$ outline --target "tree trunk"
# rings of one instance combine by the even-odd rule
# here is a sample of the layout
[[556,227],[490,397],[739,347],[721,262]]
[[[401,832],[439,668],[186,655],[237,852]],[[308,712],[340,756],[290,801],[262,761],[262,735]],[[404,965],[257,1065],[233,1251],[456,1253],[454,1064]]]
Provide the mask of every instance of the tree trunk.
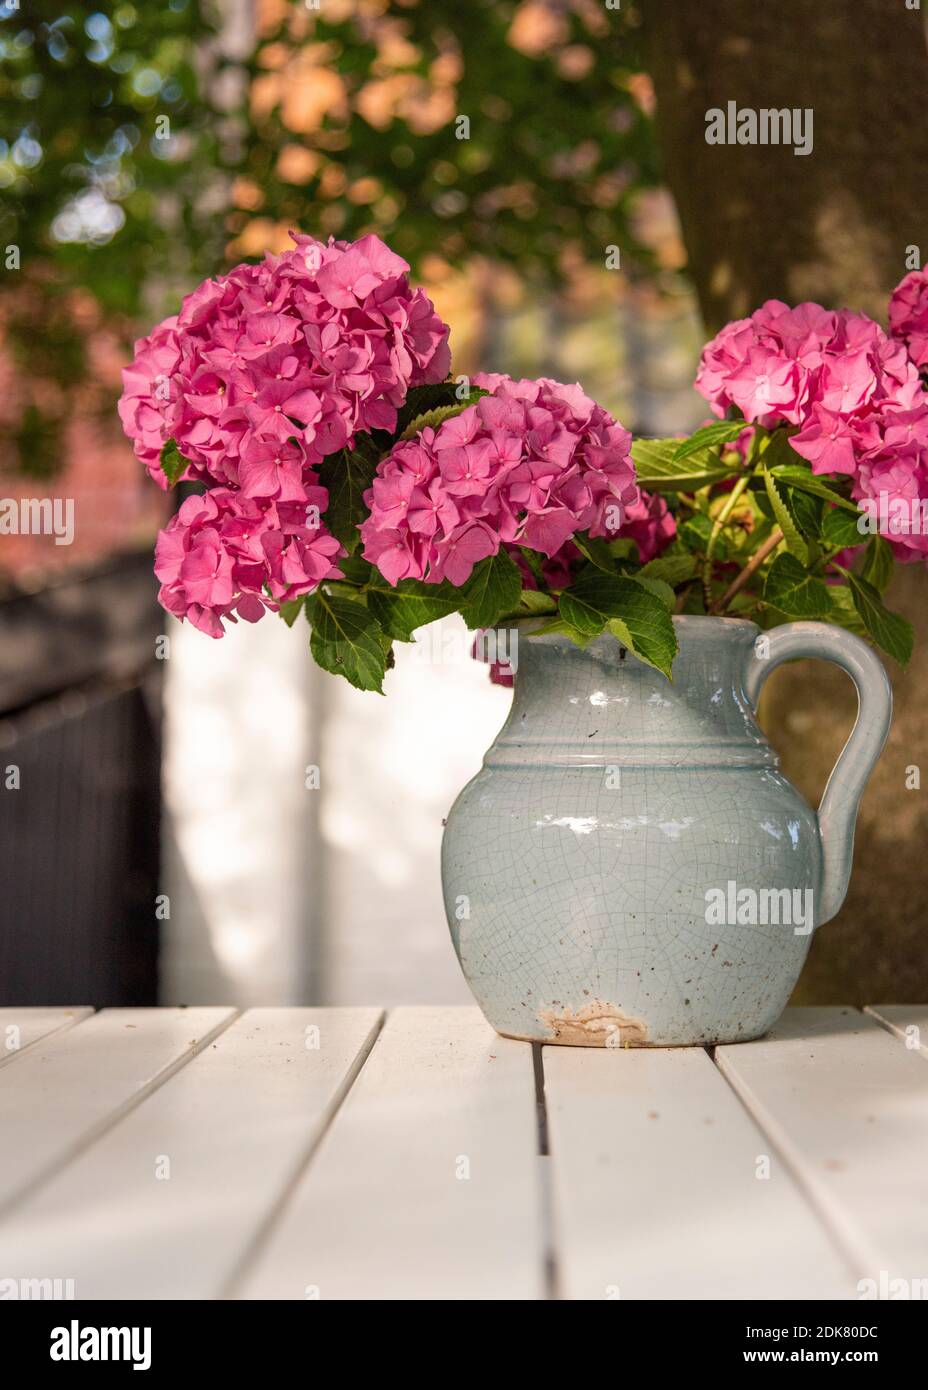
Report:
[[[928,138],[923,112],[928,70],[923,15],[900,0],[702,0],[698,5],[677,0],[643,0],[666,178],[676,199],[700,304],[710,333],[771,297],[863,309],[885,325],[888,293],[911,265],[911,247],[928,255]],[[928,999],[928,709],[928,581],[921,565],[901,568],[887,600],[916,623],[917,650],[907,674],[892,670],[897,712],[890,740],[862,802],[851,891],[838,918],[817,935],[795,997],[802,1003],[911,1001]],[[801,662],[776,674],[770,683],[764,722],[784,757],[784,771],[815,804],[855,715],[854,689],[843,675],[821,663]],[[706,143],[706,112],[731,102],[742,108],[812,109],[813,147],[807,156],[795,155],[791,147]]]
[[[805,299],[862,309],[884,323],[888,292],[904,273],[906,250],[928,234],[928,129],[923,115],[928,65],[922,12],[905,8],[905,0],[699,0],[644,0],[643,6],[666,178],[678,204],[693,275],[707,326],[713,333],[730,318],[743,316],[771,296],[795,302]],[[706,143],[706,113],[731,101],[739,108],[811,109],[813,143],[808,156],[794,154],[792,146]]]

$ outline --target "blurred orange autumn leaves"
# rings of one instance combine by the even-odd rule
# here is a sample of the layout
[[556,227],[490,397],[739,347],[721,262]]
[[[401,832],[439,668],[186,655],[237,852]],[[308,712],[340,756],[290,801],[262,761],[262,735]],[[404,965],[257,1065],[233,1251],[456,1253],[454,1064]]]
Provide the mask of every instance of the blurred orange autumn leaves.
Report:
[[[231,43],[226,10],[202,0],[169,0],[158,9],[137,8],[128,0],[95,0],[91,12],[73,0],[30,0],[30,28],[11,11],[3,24],[0,99],[16,142],[0,146],[5,242],[20,247],[23,266],[0,287],[0,365],[32,383],[5,418],[0,473],[58,473],[66,486],[88,450],[125,459],[129,483],[136,469],[118,435],[112,409],[119,364],[134,326],[173,311],[181,295],[204,276],[289,244],[289,228],[350,238],[375,230],[409,261],[455,329],[456,360],[464,371],[485,360],[493,326],[483,308],[491,299],[506,313],[524,301],[541,305],[544,287],[568,288],[578,308],[614,300],[623,277],[602,270],[610,254],[644,286],[683,258],[672,215],[658,182],[651,122],[652,92],[638,49],[638,21],[632,0],[613,10],[602,0],[256,0]],[[86,415],[94,443],[74,428]]]
[[649,263],[634,217],[640,191],[657,183],[650,114],[650,83],[641,71],[634,6],[608,9],[597,0],[323,0],[319,7],[282,0],[258,0],[258,42],[250,66],[249,133],[228,219],[231,259],[285,247],[289,226],[349,238],[376,230],[418,269],[462,264],[477,256],[512,265],[529,278],[558,281],[580,260],[603,266],[608,246],[618,246],[629,262]]

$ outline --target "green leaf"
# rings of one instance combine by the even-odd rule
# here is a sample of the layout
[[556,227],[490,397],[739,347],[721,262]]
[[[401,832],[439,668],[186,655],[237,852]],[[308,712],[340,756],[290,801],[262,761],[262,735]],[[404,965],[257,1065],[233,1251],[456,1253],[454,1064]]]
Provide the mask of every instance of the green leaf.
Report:
[[863,579],[870,584],[880,593],[884,593],[894,574],[894,556],[889,542],[881,535],[873,534],[868,544],[861,573]]
[[467,407],[467,403],[440,406],[416,417],[406,428],[400,437],[401,441],[413,439],[426,428],[437,429],[445,420],[457,416]]
[[796,465],[808,467],[790,444],[791,435],[799,431],[794,428],[780,426],[767,433],[766,438],[759,438],[757,452],[766,468],[773,472],[776,467],[783,465],[791,466]]
[[[704,512],[697,512],[686,518],[678,527],[678,534],[683,543],[700,553],[706,553],[713,530],[713,520]],[[729,553],[729,543],[727,534],[723,530],[715,537],[714,554],[715,560],[725,560]]]
[[610,617],[622,615],[623,603],[631,592],[631,581],[619,576],[608,576],[599,571],[585,571],[574,580],[571,586],[559,595],[558,606],[562,618],[584,636],[593,637],[602,631]]
[[384,648],[383,633],[373,613],[359,600],[332,596],[319,589],[313,594],[311,652],[317,664],[331,673],[343,675],[355,688],[383,693],[382,684],[387,665],[387,653]]
[[869,635],[877,646],[905,667],[911,657],[914,641],[914,631],[911,623],[903,617],[885,608],[880,593],[872,584],[848,571],[844,571],[856,609]]
[[559,610],[562,618],[583,637],[591,638],[607,627],[637,657],[669,677],[678,646],[671,616],[663,599],[633,579],[592,571],[578,577],[559,597]]
[[[815,497],[798,489],[785,488],[784,499],[803,535],[816,543],[820,538],[824,505],[823,499]],[[840,515],[845,516],[844,511],[839,511]]]
[[630,537],[623,537],[619,536],[607,542],[609,550],[614,559],[619,559],[637,562],[639,557],[638,544]]
[[540,553],[524,546],[519,546],[520,552],[540,587],[546,587],[546,582],[543,571],[542,564],[542,557]]
[[849,511],[842,508],[834,508],[826,512],[822,524],[822,539],[827,548],[842,549],[862,545],[867,538],[858,528],[858,518],[861,514],[856,509]]
[[692,554],[676,553],[657,557],[645,564],[639,572],[639,577],[650,577],[663,580],[673,588],[692,579],[696,573],[696,563]]
[[821,497],[839,507],[857,514],[858,510],[856,505],[807,469],[798,464],[777,464],[769,468],[770,473],[777,479],[815,496]]
[[551,595],[535,590],[523,589],[520,595],[518,607],[519,613],[529,616],[539,614],[552,613],[556,611],[555,599]]
[[358,525],[367,517],[367,509],[363,501],[363,494],[371,486],[378,461],[377,450],[369,436],[360,436],[353,450],[345,449],[326,457],[318,467],[319,482],[328,489],[329,499],[324,518],[329,529],[342,543],[351,555],[359,543]]
[[735,441],[746,428],[746,423],[743,419],[738,421],[718,421],[695,431],[691,436],[679,444],[673,458],[673,462],[679,463],[695,455],[700,455],[707,451],[718,449],[721,445]]
[[189,461],[181,454],[174,439],[170,438],[162,448],[160,456],[160,464],[170,487],[174,487],[182,477],[187,468],[191,466]]
[[573,542],[580,551],[594,566],[611,574],[615,574],[616,570],[615,559],[607,541],[602,538],[593,538],[576,532],[572,538]]
[[[404,436],[414,421],[430,412],[446,407],[454,407],[461,411],[489,393],[483,388],[471,387],[467,393],[458,396],[459,382],[452,380],[412,388],[407,394],[406,400],[397,412],[397,423],[393,436],[386,436],[389,441]],[[387,433],[379,430],[374,438],[381,449],[389,447],[389,442],[385,444],[381,437]]]
[[832,584],[827,586],[829,599],[829,610],[827,617],[829,621],[846,629],[858,636],[867,637],[867,631],[856,608],[850,588],[843,584]]
[[705,597],[702,585],[693,583],[684,591],[685,595],[681,611],[683,615],[706,615]]
[[370,611],[374,614],[383,629],[391,638],[406,642],[412,641],[415,630],[458,610],[462,595],[448,583],[430,584],[415,580],[401,580],[397,586],[391,586],[377,571],[373,571],[364,591]]
[[579,645],[584,646],[592,639],[584,637],[574,628],[560,617],[555,616],[540,626],[531,630],[528,634],[529,638],[550,634],[564,635],[568,636]]
[[774,560],[767,574],[764,592],[765,601],[791,618],[817,620],[826,617],[829,607],[828,588],[822,580],[808,573],[801,563],[790,553],[780,553]]
[[631,452],[636,471],[636,482],[649,491],[693,491],[731,475],[738,470],[721,462],[717,452],[707,449],[679,460],[675,457],[682,440],[672,439],[640,439],[633,442]]
[[377,574],[370,562],[359,556],[343,556],[336,562],[346,581],[351,584],[361,586],[369,582],[372,576]]
[[493,626],[500,617],[513,613],[518,605],[522,587],[522,579],[519,569],[506,551],[501,549],[498,553],[479,562],[463,589],[459,591],[459,608],[470,630]]
[[781,495],[773,478],[768,471],[764,470],[763,478],[768,499],[777,522],[783,532],[785,542],[788,550],[805,567],[809,562],[809,549],[798,528],[794,519]]
[[628,576],[634,582],[640,585],[660,599],[669,611],[673,611],[676,598],[673,588],[666,581],[638,572]]
[[678,650],[677,638],[670,612],[660,598],[639,588],[638,596],[629,599],[623,616],[609,619],[608,630],[640,660],[658,670],[672,680],[672,665]]
[[300,598],[281,602],[279,606],[279,613],[289,628],[292,628],[304,607],[304,600],[301,596]]

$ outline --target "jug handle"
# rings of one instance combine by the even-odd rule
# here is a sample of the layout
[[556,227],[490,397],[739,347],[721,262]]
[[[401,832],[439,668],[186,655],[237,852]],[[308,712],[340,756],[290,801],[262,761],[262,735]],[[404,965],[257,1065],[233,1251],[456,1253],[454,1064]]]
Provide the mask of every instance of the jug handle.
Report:
[[852,731],[830,775],[817,814],[824,864],[823,880],[816,918],[818,926],[834,918],[845,899],[852,865],[854,834],[860,797],[887,738],[892,716],[892,691],[885,667],[879,657],[863,640],[841,628],[818,622],[793,622],[772,629],[756,638],[744,679],[744,693],[754,708],[763,684],[771,672],[783,662],[810,656],[833,662],[851,676],[858,693],[858,712]]

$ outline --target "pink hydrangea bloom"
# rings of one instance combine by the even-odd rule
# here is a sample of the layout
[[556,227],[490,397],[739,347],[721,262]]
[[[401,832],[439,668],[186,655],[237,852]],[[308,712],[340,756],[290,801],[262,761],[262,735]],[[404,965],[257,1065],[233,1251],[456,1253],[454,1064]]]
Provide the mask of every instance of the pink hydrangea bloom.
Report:
[[779,301],[769,300],[750,317],[727,326],[704,348],[695,384],[719,417],[735,404],[749,421],[770,428],[783,424],[804,427],[818,416],[836,417],[856,429],[864,426],[872,414],[910,404],[918,388],[917,374],[901,348],[869,317],[846,310],[831,312],[808,302],[793,309]]
[[928,369],[928,270],[923,269],[908,273],[892,293],[889,304],[889,325],[891,335],[903,342],[910,358],[917,368],[924,370]]
[[897,559],[904,562],[928,558],[928,534],[924,534],[924,514],[928,509],[928,502],[922,503],[922,499],[928,499],[928,451],[913,443],[885,447],[875,451],[863,461],[860,474],[853,490],[853,496],[864,509],[871,511],[880,532],[890,544]]
[[[778,301],[768,301],[749,318],[729,325],[704,349],[696,385],[720,417],[734,404],[751,423],[771,428],[784,424],[797,428],[789,440],[794,450],[811,464],[813,473],[850,475],[854,500],[877,499],[882,491],[908,500],[921,494],[928,479],[928,402],[917,369],[922,342],[918,335],[928,327],[928,279],[908,275],[894,294],[889,316],[894,336],[889,336],[868,316],[846,310],[827,311],[815,304],[802,304],[793,309]],[[928,549],[922,536],[889,537],[899,558],[915,559]]]
[[[676,536],[676,522],[662,495],[639,490],[639,500],[624,505],[624,519],[615,539],[632,539],[636,545],[640,562],[644,564],[660,555]],[[577,570],[586,560],[582,553],[572,541],[568,540],[553,556],[541,559],[541,570],[545,582],[553,591],[568,587]],[[538,585],[534,574],[518,546],[506,546],[523,575],[523,588],[537,589]]]
[[365,555],[392,584],[406,578],[463,585],[479,561],[514,543],[552,558],[576,532],[615,537],[625,519],[625,508],[639,498],[630,455],[631,436],[577,386],[566,386],[550,380],[516,381],[497,376],[475,377],[475,383],[493,392],[435,429],[426,428],[416,439],[399,443],[379,465],[372,487],[364,496],[371,514],[361,527]]
[[[352,441],[358,432],[392,428],[410,387],[443,381],[450,367],[448,329],[423,291],[409,287],[408,265],[372,234],[353,244],[330,240],[327,245],[295,233],[296,248],[255,265],[242,264],[225,276],[206,281],[184,300],[181,311],[136,344],[135,361],[124,371],[124,389],[119,408],[123,426],[150,473],[161,486],[167,485],[159,461],[162,445],[172,437],[191,467],[185,476],[212,484],[238,486],[243,459],[260,444],[293,440],[303,465],[311,467]],[[247,482],[250,496],[279,496],[269,469],[265,484],[252,469]]]
[[410,288],[406,264],[373,235],[351,244],[294,235],[295,249],[204,283],[185,299],[180,311],[136,344],[135,360],[125,371],[119,416],[137,454],[159,486],[167,487],[159,456],[171,437],[190,465],[183,477],[206,484],[207,496],[188,501],[159,538],[157,567],[164,607],[217,637],[223,633],[221,617],[258,619],[269,601],[308,593],[321,579],[336,574],[332,561],[342,550],[319,520],[328,500],[313,467],[366,430],[393,429],[410,387],[442,381],[449,369],[448,329],[423,291]]
[[640,562],[646,563],[660,555],[676,536],[676,522],[661,494],[649,494],[641,490],[639,500],[627,506],[624,522],[618,534],[620,538],[626,537],[636,541]]
[[329,500],[325,488],[305,486],[303,501],[256,500],[232,489],[216,488],[187,499],[158,537],[154,572],[161,583],[158,599],[167,611],[214,637],[223,636],[222,619],[257,621],[267,608],[311,592],[325,579],[340,577],[336,559],[345,552],[338,541],[319,524],[318,516]]

